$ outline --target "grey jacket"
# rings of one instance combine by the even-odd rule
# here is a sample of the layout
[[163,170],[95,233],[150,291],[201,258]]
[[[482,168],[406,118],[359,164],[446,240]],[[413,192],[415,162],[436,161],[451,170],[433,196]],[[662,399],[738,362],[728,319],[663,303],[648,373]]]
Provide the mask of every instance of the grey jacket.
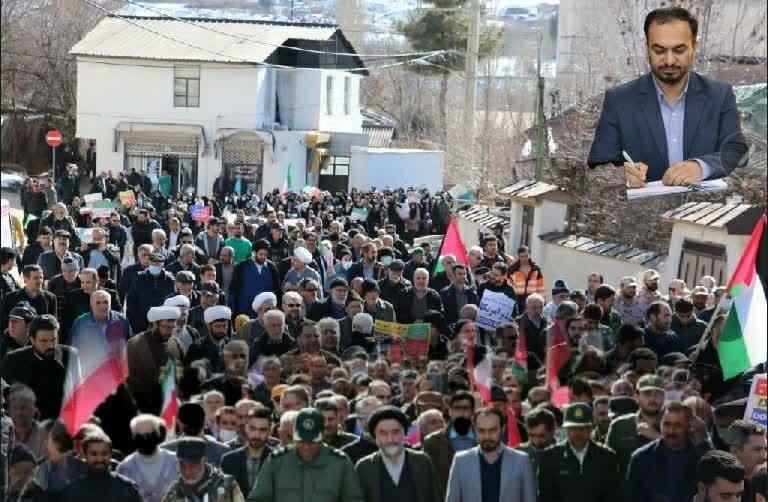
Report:
[[[536,502],[537,488],[531,462],[527,454],[502,445],[502,466],[499,502]],[[475,447],[456,454],[451,467],[448,484],[446,502],[474,502],[478,500],[482,488],[480,465],[480,458],[481,452],[479,447]]]

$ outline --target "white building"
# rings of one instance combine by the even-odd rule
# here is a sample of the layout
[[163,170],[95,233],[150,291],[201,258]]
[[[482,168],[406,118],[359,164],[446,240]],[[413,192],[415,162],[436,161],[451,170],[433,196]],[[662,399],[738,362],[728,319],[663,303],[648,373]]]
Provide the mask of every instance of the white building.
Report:
[[69,51],[77,60],[77,138],[96,142],[96,171],[128,172],[132,169],[171,177],[172,190],[195,190],[202,195],[211,193],[215,179],[224,172],[233,178],[239,177],[258,194],[283,186],[290,168],[293,190],[308,184],[327,189],[347,189],[352,146],[368,147],[359,101],[361,79],[368,73],[341,31],[335,25],[314,25],[235,20],[180,19],[121,16],[105,18]]

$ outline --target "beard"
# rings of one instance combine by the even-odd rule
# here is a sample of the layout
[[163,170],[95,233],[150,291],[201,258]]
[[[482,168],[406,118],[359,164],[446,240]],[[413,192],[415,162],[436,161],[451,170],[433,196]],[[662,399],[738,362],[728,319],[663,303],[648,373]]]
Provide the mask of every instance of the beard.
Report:
[[500,440],[485,440],[479,442],[480,449],[484,452],[488,453],[494,451],[498,449],[500,445]]
[[657,79],[661,82],[672,85],[672,84],[676,84],[684,80],[688,74],[689,69],[678,66],[660,66],[656,67],[652,67],[652,72]]
[[399,456],[404,449],[404,445],[401,443],[388,443],[380,446],[382,452],[385,456],[390,458],[394,457]]
[[266,445],[266,441],[260,439],[254,438],[252,439],[248,439],[249,446],[254,449],[258,449],[257,450],[262,448]]

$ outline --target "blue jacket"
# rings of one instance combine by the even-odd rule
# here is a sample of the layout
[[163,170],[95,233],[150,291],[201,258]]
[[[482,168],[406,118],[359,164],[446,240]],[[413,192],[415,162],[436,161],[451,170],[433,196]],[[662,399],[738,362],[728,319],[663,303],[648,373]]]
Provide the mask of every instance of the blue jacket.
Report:
[[[590,167],[612,163],[620,167],[624,162],[622,151],[626,151],[635,162],[645,162],[648,166],[647,181],[659,181],[668,167],[668,153],[664,126],[652,74],[648,74],[606,92],[601,115],[596,130],[588,161]],[[746,164],[748,147],[742,134],[735,97],[730,84],[706,78],[691,72],[685,106],[683,154],[685,159],[699,158],[714,168],[713,178],[728,176],[735,168]]]
[[175,291],[175,286],[174,277],[169,273],[165,271],[157,277],[153,276],[147,271],[143,271],[138,273],[136,278],[132,284],[126,300],[126,315],[130,321],[134,333],[140,333],[146,330],[149,324],[147,320],[147,314],[150,308],[156,306],[161,306],[166,298]]

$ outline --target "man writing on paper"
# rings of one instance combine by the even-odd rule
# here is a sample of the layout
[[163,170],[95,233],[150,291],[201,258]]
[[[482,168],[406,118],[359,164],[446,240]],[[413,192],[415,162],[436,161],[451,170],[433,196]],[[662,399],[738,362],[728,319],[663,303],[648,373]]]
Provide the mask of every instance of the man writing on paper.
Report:
[[730,84],[709,79],[691,71],[696,58],[698,22],[687,10],[679,7],[654,9],[646,18],[644,27],[651,73],[606,92],[602,111],[588,159],[588,165],[593,168],[605,164],[624,165],[628,188],[640,188],[647,182],[662,181],[665,185],[686,186],[704,180],[728,176],[736,167],[746,163],[748,148],[742,135],[735,97]]

